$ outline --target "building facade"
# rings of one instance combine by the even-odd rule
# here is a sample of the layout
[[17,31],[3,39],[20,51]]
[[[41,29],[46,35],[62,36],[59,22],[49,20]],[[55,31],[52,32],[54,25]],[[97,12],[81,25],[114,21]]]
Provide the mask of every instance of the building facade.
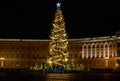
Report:
[[[120,44],[120,37],[114,36],[107,36],[105,37],[98,37],[90,38],[72,39],[68,39],[69,42],[68,47],[69,53],[71,57],[71,59],[74,63],[74,64],[78,66],[81,64],[82,64],[87,68],[115,68],[119,67],[118,60],[119,62]],[[20,39],[0,39],[0,67],[3,68],[39,68],[43,65],[44,61],[46,60],[49,53],[49,44],[50,40],[44,40]]]

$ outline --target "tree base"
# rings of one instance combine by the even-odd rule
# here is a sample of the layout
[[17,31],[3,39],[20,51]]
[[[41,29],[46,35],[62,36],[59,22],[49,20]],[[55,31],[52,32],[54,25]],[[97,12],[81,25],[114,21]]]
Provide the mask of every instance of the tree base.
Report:
[[44,69],[43,72],[44,73],[65,73],[65,70],[59,70],[61,69],[53,70],[48,70]]

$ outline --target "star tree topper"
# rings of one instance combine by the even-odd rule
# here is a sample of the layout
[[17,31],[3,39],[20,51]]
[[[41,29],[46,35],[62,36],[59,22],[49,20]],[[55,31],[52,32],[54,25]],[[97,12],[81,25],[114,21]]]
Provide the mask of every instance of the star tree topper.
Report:
[[61,7],[61,3],[59,2],[56,3],[57,7],[57,8]]

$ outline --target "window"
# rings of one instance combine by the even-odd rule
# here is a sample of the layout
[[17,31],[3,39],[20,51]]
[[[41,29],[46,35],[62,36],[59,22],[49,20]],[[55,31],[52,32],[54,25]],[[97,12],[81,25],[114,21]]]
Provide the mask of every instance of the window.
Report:
[[6,53],[6,58],[8,58],[8,53]]
[[73,49],[73,47],[70,48]]
[[43,46],[43,51],[45,49]]
[[75,49],[77,49],[77,46],[75,46]]
[[17,59],[18,57],[18,52],[17,54]]
[[22,55],[22,59],[24,57],[23,53]]
[[29,54],[27,54],[27,58],[29,58]]
[[11,58],[14,58],[14,53],[12,51]]
[[37,50],[39,50],[39,47],[37,47]]

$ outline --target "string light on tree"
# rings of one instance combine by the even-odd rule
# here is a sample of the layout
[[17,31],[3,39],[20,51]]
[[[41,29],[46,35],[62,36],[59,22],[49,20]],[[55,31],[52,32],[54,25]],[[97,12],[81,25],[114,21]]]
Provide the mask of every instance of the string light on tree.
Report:
[[52,25],[53,27],[51,30],[50,41],[51,39],[49,46],[49,56],[47,60],[48,66],[48,68],[52,69],[56,69],[60,68],[63,69],[65,68],[67,63],[68,63],[69,55],[67,47],[68,47],[68,42],[67,37],[68,37],[65,29],[65,25],[64,18],[62,14],[62,10],[60,9],[61,5],[60,1],[59,3],[58,1],[56,4],[57,6],[57,8],[54,18]]
[[59,2],[55,4],[57,5],[57,7],[54,18],[52,25],[53,26],[51,30],[50,40],[49,47],[49,52],[47,60],[45,62],[44,68],[50,71],[52,70],[53,71],[57,69],[60,70],[58,69],[67,70],[75,70],[76,67],[72,61],[71,59],[70,61],[71,58],[69,54],[68,47],[68,36],[66,32],[64,19],[61,8],[59,7],[61,7],[61,3]]

